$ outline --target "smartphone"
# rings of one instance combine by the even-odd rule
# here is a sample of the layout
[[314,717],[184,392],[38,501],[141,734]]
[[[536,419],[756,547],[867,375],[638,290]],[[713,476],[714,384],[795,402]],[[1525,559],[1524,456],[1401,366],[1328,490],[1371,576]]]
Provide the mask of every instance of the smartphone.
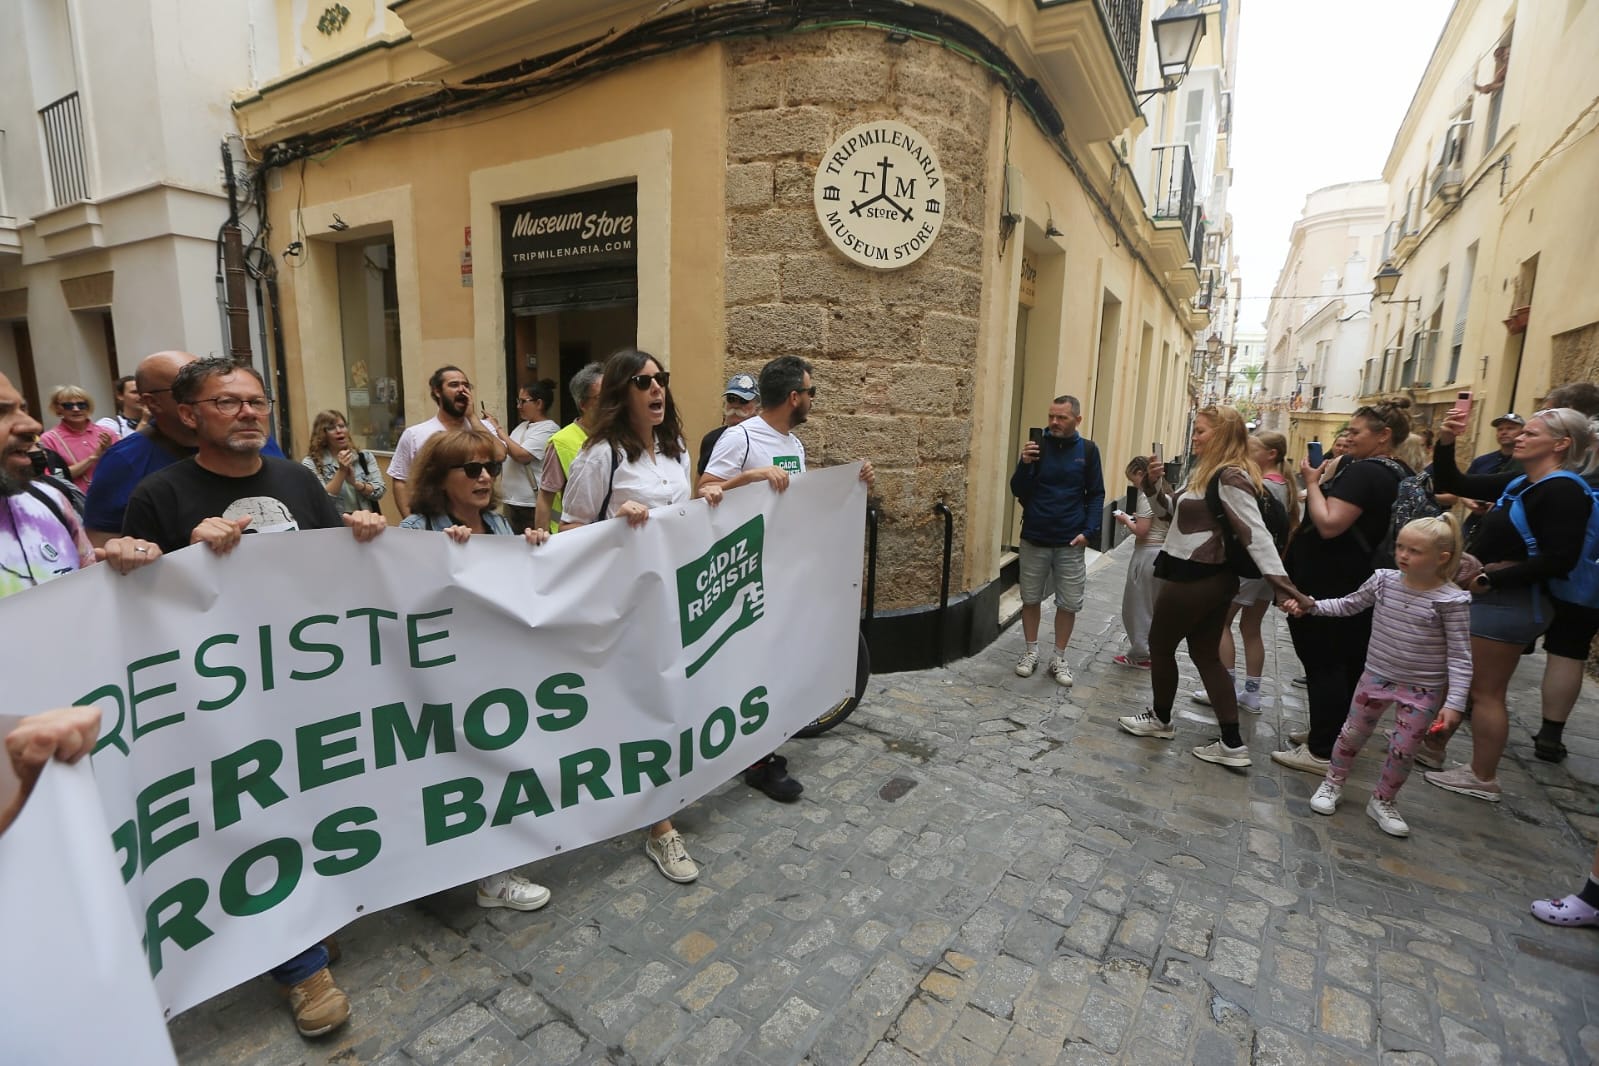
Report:
[[1151,454],[1156,462],[1163,462],[1163,458],[1161,445],[1158,441],[1152,443],[1152,447]]
[[1322,443],[1318,440],[1312,440],[1308,445],[1308,460],[1312,468],[1319,468],[1324,459],[1323,448]]
[[1113,509],[1113,516],[1118,518],[1123,517],[1127,514],[1125,511],[1119,508]]
[[1463,390],[1458,393],[1452,411],[1464,417],[1469,417],[1472,401],[1472,394],[1471,390]]
[[1041,446],[1043,441],[1045,430],[1042,428],[1035,427],[1028,430],[1028,442]]

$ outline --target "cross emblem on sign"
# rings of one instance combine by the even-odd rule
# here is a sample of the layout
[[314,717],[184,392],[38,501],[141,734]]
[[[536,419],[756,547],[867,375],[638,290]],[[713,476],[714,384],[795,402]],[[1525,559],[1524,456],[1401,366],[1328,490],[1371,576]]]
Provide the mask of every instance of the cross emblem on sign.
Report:
[[[913,216],[911,211],[892,197],[888,193],[889,172],[894,166],[885,156],[876,167],[881,172],[879,193],[861,202],[851,202],[850,213],[859,217],[864,209],[882,201],[900,213],[903,221],[911,221]],[[862,178],[863,192],[865,191],[866,179],[870,177],[870,171],[856,171]],[[914,179],[910,186],[914,191]]]

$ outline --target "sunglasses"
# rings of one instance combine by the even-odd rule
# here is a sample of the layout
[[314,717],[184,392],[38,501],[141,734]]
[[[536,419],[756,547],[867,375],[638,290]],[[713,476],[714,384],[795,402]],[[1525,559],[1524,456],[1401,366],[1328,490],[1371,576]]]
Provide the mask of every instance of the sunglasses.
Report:
[[663,390],[669,385],[670,373],[666,371],[660,371],[653,375],[643,374],[633,375],[628,379],[638,391],[648,391],[652,381],[660,385]]
[[501,473],[504,463],[498,459],[489,461],[471,461],[451,468],[463,471],[469,479],[477,480],[486,470],[491,477],[498,477]]
[[814,400],[817,394],[817,387],[813,385],[809,387],[793,390],[795,392],[807,395]]
[[76,401],[61,402],[60,407],[64,410],[86,410],[89,406],[88,402]]

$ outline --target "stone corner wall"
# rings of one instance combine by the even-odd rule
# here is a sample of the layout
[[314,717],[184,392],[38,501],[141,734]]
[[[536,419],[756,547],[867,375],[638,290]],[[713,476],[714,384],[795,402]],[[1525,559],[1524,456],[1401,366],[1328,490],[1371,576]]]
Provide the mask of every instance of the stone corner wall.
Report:
[[[880,30],[834,30],[728,44],[725,301],[728,372],[754,371],[777,354],[797,354],[813,362],[818,394],[812,419],[799,431],[816,466],[868,458],[874,463],[881,507],[877,608],[925,606],[938,598],[943,526],[932,505],[942,498],[956,515],[951,592],[962,592],[973,390],[980,363],[978,336],[991,82],[986,72],[941,48],[924,42],[888,43]],[[936,243],[914,265],[883,273],[855,265],[831,249],[812,206],[813,179],[821,154],[837,135],[861,122],[892,117],[920,131],[934,145],[946,176],[945,217]]]

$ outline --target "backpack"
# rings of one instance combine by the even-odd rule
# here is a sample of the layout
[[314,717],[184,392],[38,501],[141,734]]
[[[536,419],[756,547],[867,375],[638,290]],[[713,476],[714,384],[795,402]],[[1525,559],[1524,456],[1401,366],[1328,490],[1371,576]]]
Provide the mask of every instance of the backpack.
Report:
[[1373,562],[1377,569],[1394,569],[1394,549],[1398,532],[1411,521],[1422,518],[1437,517],[1446,511],[1435,499],[1432,475],[1424,472],[1403,478],[1399,483],[1396,497],[1392,507],[1387,535],[1373,552]]
[[[1550,476],[1563,477],[1576,481],[1588,495],[1591,505],[1583,544],[1577,565],[1565,576],[1547,581],[1549,592],[1562,601],[1587,608],[1599,608],[1599,492],[1582,477],[1569,470],[1555,470]],[[1525,475],[1520,475],[1508,485],[1498,502],[1498,506],[1506,509],[1511,522],[1525,543],[1530,556],[1538,554],[1537,543],[1527,522],[1522,496],[1532,484]]]
[[[1249,579],[1260,578],[1262,574],[1246,548],[1238,539],[1226,514],[1220,498],[1220,473],[1208,482],[1205,494],[1205,502],[1208,510],[1222,531],[1228,568],[1242,578]],[[1271,492],[1264,489],[1255,495],[1261,518],[1280,556],[1286,544],[1290,530],[1290,522],[1284,506]]]

